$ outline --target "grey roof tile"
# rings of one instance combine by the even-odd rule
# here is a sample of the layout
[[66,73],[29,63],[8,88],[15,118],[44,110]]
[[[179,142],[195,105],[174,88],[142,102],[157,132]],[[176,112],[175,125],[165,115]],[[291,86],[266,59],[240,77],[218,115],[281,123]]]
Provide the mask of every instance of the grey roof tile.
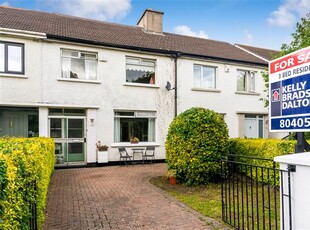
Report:
[[211,58],[231,61],[248,63],[262,65],[266,65],[266,62],[250,54],[249,54],[226,42],[212,40],[180,35],[169,33],[157,34],[145,32],[143,28],[136,26],[130,26],[76,17],[54,13],[49,13],[23,9],[14,8],[5,6],[0,6],[0,28],[6,28],[45,33],[49,37],[56,37],[64,39],[69,39],[89,43],[96,43],[109,46],[124,47],[131,49],[139,48],[147,50],[150,49],[157,51],[174,52],[179,52],[188,55],[206,58]]
[[270,61],[271,60],[273,60],[280,52],[281,51],[269,49],[256,47],[245,45],[239,44],[235,44],[238,46],[255,54]]

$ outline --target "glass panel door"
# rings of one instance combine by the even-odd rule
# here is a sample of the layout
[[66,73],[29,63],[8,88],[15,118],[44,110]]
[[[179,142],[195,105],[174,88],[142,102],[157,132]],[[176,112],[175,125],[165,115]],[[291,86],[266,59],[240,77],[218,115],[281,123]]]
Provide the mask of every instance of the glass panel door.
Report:
[[85,139],[86,141],[85,134],[85,118],[50,118],[50,137],[54,138],[55,144],[56,164],[67,164],[71,162],[85,162]]
[[84,153],[85,146],[84,139],[84,129],[85,131],[84,119],[71,119],[71,118],[67,120],[68,130],[67,128],[68,142],[68,162],[75,162],[84,161],[85,158]]

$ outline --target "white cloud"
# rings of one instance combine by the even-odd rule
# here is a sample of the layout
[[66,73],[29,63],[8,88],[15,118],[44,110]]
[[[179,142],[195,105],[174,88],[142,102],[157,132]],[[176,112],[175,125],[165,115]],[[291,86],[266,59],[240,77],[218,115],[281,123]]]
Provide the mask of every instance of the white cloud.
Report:
[[204,32],[206,31],[201,30],[198,32],[193,31],[191,28],[185,25],[179,25],[174,28],[174,32],[178,34],[184,35],[197,37],[204,38],[208,38],[208,35]]
[[253,35],[247,30],[244,30],[245,42],[247,44],[252,44],[254,41]]
[[300,17],[305,17],[306,13],[310,11],[310,0],[284,0],[282,4],[278,7],[278,9],[272,12],[266,22],[270,25],[284,27],[292,27]]
[[1,3],[0,5],[6,6],[10,6],[9,2],[6,1],[6,2]]
[[67,1],[59,0],[38,0],[39,3],[43,4],[50,6],[53,10],[67,14],[71,15],[76,16],[95,19],[100,20],[119,20],[125,17],[131,8],[131,0],[65,0]]

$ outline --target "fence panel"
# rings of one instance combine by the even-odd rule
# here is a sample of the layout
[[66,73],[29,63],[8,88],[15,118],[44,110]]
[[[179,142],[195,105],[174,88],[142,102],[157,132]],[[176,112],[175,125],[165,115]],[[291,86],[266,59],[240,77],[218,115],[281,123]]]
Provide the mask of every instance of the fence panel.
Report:
[[[287,217],[280,218],[280,208],[289,208],[291,211],[290,204],[290,170],[280,170],[272,160],[268,159],[233,155],[229,155],[229,160],[222,160],[222,220],[236,229],[247,229],[258,230],[263,229],[276,230],[284,227],[284,218],[289,218],[289,224],[288,228],[291,229],[291,214]],[[279,177],[280,173],[282,179],[284,175],[288,177],[288,184],[283,185],[283,181],[279,187]],[[283,189],[284,185],[287,188],[288,193],[280,196],[280,189]],[[273,167],[267,167],[259,164],[259,162],[270,162]],[[243,161],[243,159],[251,159],[251,161],[256,163],[250,164]],[[289,202],[284,202],[286,198]],[[280,223],[282,220],[282,226]]]

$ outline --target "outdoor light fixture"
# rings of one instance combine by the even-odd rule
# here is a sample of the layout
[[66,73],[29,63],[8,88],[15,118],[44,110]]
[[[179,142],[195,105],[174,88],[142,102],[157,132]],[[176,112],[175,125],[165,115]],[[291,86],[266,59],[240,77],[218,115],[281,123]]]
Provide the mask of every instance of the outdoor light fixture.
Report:
[[90,118],[91,126],[95,125],[94,124],[94,118]]

